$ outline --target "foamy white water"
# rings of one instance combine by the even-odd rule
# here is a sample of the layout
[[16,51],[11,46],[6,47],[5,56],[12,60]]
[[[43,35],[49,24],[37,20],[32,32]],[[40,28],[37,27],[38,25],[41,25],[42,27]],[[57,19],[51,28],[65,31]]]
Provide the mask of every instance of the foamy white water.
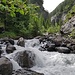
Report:
[[[15,45],[15,46],[17,50],[10,54],[7,54],[3,55],[10,59],[13,64],[13,68],[14,70],[21,69],[21,68],[15,60],[16,54],[18,52],[25,51],[23,50],[28,50],[32,52],[34,55],[35,53],[36,58],[35,59],[35,64],[37,64],[33,67],[31,69],[38,72],[43,73],[45,74],[43,75],[75,75],[75,54],[66,54],[55,52],[40,51],[38,48],[40,47],[38,46],[41,46],[39,43],[38,39],[34,39],[30,40],[26,40],[25,47],[26,48],[22,47]],[[3,47],[4,52],[5,51],[5,47]]]

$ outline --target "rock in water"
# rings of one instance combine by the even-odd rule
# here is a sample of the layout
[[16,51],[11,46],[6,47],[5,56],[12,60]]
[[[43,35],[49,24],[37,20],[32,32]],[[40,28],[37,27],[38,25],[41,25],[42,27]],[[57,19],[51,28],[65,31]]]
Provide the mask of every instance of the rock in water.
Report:
[[25,47],[25,42],[23,37],[20,37],[17,43],[18,47],[19,46]]
[[3,75],[12,75],[12,73],[13,67],[11,61],[7,58],[3,57],[1,58],[0,59],[0,74]]
[[66,53],[67,54],[71,52],[71,50],[66,47],[56,47],[56,50],[60,53]]
[[16,58],[15,59],[21,67],[23,67],[30,68],[34,66],[35,64],[34,59],[35,61],[35,54],[34,54],[30,51],[26,51],[28,50],[16,53]]
[[6,52],[9,53],[14,53],[12,52],[16,50],[16,48],[14,46],[9,43],[6,45]]

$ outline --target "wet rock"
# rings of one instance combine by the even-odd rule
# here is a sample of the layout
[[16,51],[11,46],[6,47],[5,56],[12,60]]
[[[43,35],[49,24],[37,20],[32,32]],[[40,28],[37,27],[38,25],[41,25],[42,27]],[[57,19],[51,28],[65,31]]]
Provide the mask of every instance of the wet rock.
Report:
[[6,47],[6,51],[9,55],[9,53],[14,53],[12,52],[16,50],[16,49],[12,44],[8,43],[7,43]]
[[2,45],[5,41],[5,45],[7,42],[7,41],[13,45],[14,45],[14,40],[10,38],[6,37],[4,38],[3,38],[0,40]]
[[48,42],[45,47],[47,51],[55,51],[55,44],[50,43]]
[[17,45],[20,46],[25,47],[25,42],[23,37],[20,37],[18,40]]
[[0,58],[0,74],[3,75],[12,75],[12,72],[13,68],[12,64],[10,60],[4,57]]
[[45,45],[41,46],[40,46],[39,50],[42,51],[46,51],[47,49],[46,50]]
[[0,49],[2,49],[1,45],[0,44]]
[[32,67],[35,65],[35,54],[34,54],[30,51],[26,51],[28,50],[16,53],[16,55],[15,59],[21,67],[31,68]]
[[12,75],[45,75],[43,73],[39,73],[31,70],[29,69],[24,69],[20,70],[14,71]]
[[71,50],[69,48],[65,47],[56,47],[56,49],[59,53],[63,53],[67,54],[71,52]]
[[8,41],[13,45],[15,44],[13,39],[9,39]]

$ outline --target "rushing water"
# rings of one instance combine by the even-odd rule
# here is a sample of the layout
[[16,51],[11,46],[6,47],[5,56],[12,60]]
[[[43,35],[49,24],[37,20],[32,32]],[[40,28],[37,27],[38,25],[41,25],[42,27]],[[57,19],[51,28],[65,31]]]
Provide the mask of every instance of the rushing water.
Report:
[[10,54],[7,54],[5,51],[5,46],[2,47],[3,51],[4,49],[4,54],[1,55],[4,56],[5,56],[10,59],[13,65],[13,70],[21,69],[21,68],[18,64],[14,59],[14,58],[16,55],[16,53],[22,51],[27,50],[32,51],[32,54],[33,52],[36,56],[35,63],[37,64],[35,66],[31,68],[32,70],[42,73],[44,73],[44,75],[75,75],[75,54],[66,54],[55,52],[40,51],[39,48],[41,45],[43,45],[43,44],[39,44],[39,43],[38,39],[34,39],[30,40],[26,40],[25,43],[25,47],[26,48],[22,47],[16,45],[16,41],[15,40],[15,45],[13,46],[15,46],[17,50]]

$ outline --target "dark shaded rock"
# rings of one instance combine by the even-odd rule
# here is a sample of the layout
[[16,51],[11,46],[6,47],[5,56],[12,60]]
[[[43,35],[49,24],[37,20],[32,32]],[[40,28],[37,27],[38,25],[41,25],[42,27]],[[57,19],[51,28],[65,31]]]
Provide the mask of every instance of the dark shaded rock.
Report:
[[1,55],[3,52],[0,48],[0,58],[1,56]]
[[45,44],[39,48],[39,50],[44,51],[56,51],[55,48],[55,44],[52,43],[48,41],[47,44]]
[[47,49],[46,50],[45,45],[41,46],[40,46],[39,50],[42,51],[46,51]]
[[55,44],[50,43],[48,42],[45,47],[46,50],[49,51],[55,51]]
[[29,69],[24,69],[20,70],[14,71],[12,75],[45,75],[43,73],[39,73],[31,70]]
[[0,44],[0,49],[2,49],[1,45]]
[[20,46],[25,47],[25,42],[23,37],[20,37],[18,40],[17,45]]
[[67,44],[67,46],[71,51],[71,53],[75,53],[75,44],[71,43],[69,44]]
[[15,59],[21,67],[31,68],[32,67],[35,65],[35,54],[34,54],[30,51],[26,51],[28,50],[16,53],[16,58]]
[[0,58],[0,74],[3,75],[12,75],[12,72],[13,68],[12,64],[10,60],[4,57]]
[[41,36],[43,37],[39,38],[40,43],[44,43],[46,41],[46,37],[45,36]]
[[56,50],[60,53],[66,53],[67,54],[71,52],[71,50],[66,47],[56,47]]
[[14,45],[14,40],[12,39],[7,40],[13,45]]
[[13,45],[14,45],[14,40],[10,38],[6,37],[4,38],[3,38],[0,40],[2,45],[5,41],[5,44],[7,44],[7,41]]
[[14,46],[9,43],[7,43],[6,47],[6,51],[9,55],[9,53],[13,53],[14,50],[15,52],[16,48]]
[[67,44],[63,42],[62,44],[61,42],[61,47],[67,47]]

